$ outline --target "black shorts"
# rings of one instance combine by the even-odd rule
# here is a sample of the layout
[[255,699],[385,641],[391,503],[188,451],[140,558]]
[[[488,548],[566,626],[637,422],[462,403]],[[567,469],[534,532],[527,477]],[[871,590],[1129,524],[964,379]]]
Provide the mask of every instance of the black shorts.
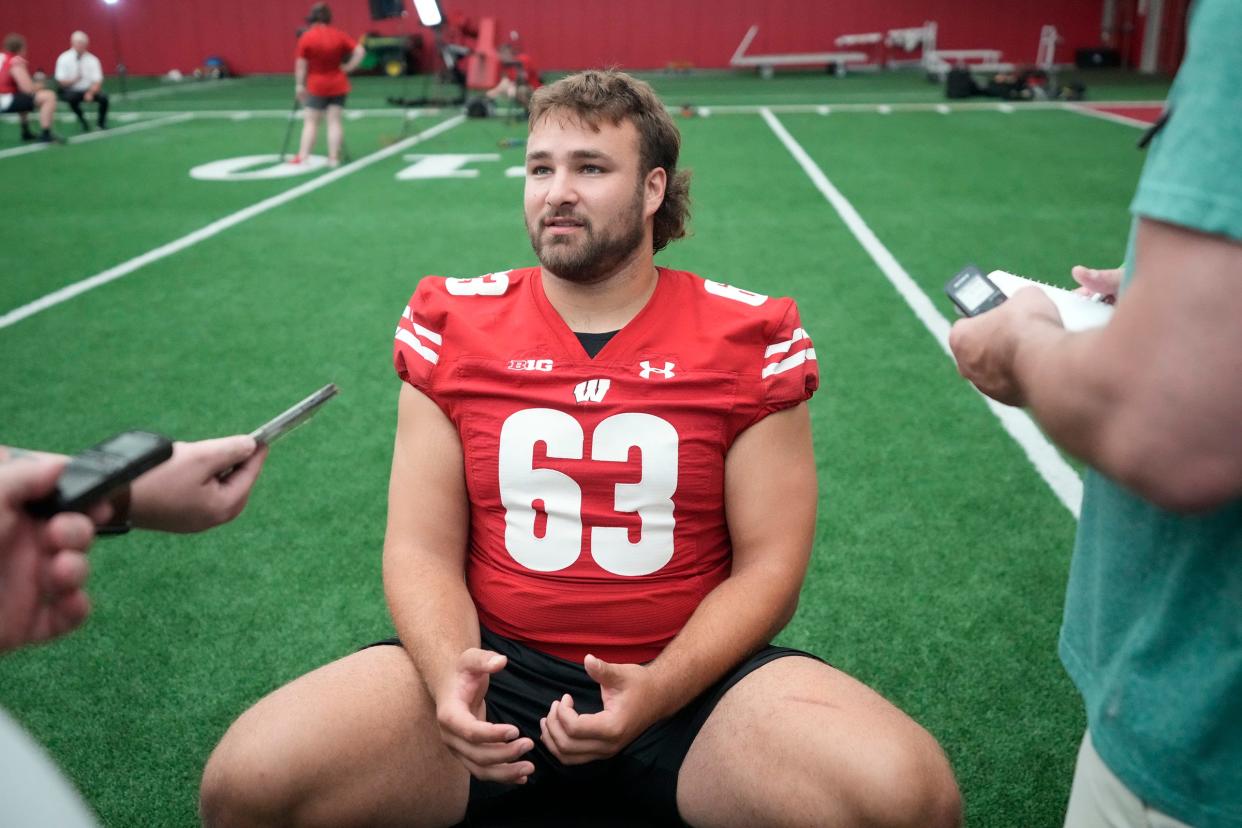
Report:
[[347,95],[341,95],[325,97],[317,96],[308,94],[305,103],[305,108],[316,110],[324,110],[329,106],[344,106],[346,101]]
[[[684,825],[676,806],[677,775],[694,739],[724,694],[745,676],[769,662],[787,656],[820,658],[792,648],[768,646],[746,659],[672,717],[655,724],[615,757],[578,766],[564,766],[541,743],[539,721],[546,715],[552,702],[567,692],[574,698],[574,708],[580,713],[593,713],[603,709],[599,688],[580,664],[552,656],[483,629],[481,647],[508,656],[506,668],[491,677],[485,699],[488,721],[515,725],[523,735],[532,739],[535,748],[521,758],[532,762],[536,769],[523,786],[471,780],[466,824],[491,821],[492,817],[520,818],[537,815],[552,806],[559,813],[592,812],[634,817],[646,825]],[[396,638],[377,643],[401,645]]]
[[13,93],[10,101],[7,106],[0,110],[0,112],[7,113],[15,113],[32,112],[34,109],[34,99],[33,95],[28,94],[20,92]]

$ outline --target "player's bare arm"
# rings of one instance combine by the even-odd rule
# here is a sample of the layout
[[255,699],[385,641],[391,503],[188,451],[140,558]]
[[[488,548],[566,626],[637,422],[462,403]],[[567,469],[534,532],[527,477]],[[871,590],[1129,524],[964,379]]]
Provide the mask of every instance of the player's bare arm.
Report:
[[10,72],[12,79],[19,90],[26,95],[34,94],[37,90],[25,63],[20,61],[16,61],[11,64]]
[[504,657],[478,649],[480,641],[477,613],[467,591],[464,574],[468,527],[468,503],[460,438],[446,415],[422,393],[405,384],[400,392],[398,423],[390,482],[388,519],[384,548],[384,586],[397,632],[436,704],[438,721],[445,744],[477,778],[519,782],[534,769],[518,760],[531,746],[530,739],[518,739],[516,727],[486,723],[482,703],[488,675],[504,667]]
[[1237,423],[1242,422],[1242,325],[1242,292],[1237,289],[1236,274],[1242,271],[1242,244],[1152,220],[1141,220],[1136,239],[1136,272],[1109,325],[1096,331],[1068,334],[1030,297],[954,326],[950,341],[964,375],[1000,401],[1027,405],[1057,443],[1154,503],[1178,511],[1206,511],[1242,493],[1242,445],[1237,438]]
[[586,670],[602,686],[605,708],[601,713],[578,716],[568,696],[554,703],[543,725],[543,741],[565,764],[577,764],[613,755],[653,723],[680,709],[742,658],[766,644],[793,616],[812,547],[817,499],[817,482],[807,405],[803,403],[765,418],[739,436],[726,457],[725,478],[726,513],[733,546],[732,574],[703,599],[682,630],[656,659],[646,666],[605,663],[595,657],[586,659]]

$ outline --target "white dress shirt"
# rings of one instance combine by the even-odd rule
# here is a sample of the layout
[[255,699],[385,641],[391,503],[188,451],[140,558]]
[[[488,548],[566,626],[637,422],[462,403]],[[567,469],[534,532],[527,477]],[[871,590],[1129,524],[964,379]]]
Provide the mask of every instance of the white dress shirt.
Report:
[[69,49],[62,53],[57,59],[55,71],[55,79],[64,88],[75,91],[85,92],[96,83],[102,83],[104,77],[99,59],[89,52],[84,52],[79,56],[75,50]]

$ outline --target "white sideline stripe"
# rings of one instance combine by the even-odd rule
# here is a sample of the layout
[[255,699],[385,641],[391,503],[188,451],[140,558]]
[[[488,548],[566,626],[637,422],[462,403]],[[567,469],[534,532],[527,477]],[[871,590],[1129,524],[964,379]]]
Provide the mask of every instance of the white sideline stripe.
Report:
[[1148,122],[1122,115],[1101,111],[1093,107],[1070,104],[1066,108],[1081,115],[1092,117],[1142,129],[1150,128],[1152,124]]
[[[99,140],[136,131],[187,121],[193,119],[194,115],[190,113],[183,113],[134,123],[124,127],[102,130],[98,130],[73,136],[67,139],[67,143],[73,144]],[[44,143],[34,143],[24,146],[0,151],[0,158],[8,157],[46,150],[52,145]]]
[[[876,112],[879,106],[887,106],[894,112],[916,112],[939,111],[939,107],[946,107],[952,112],[985,111],[998,111],[1002,105],[1009,111],[1015,111],[1013,105],[993,102],[968,102],[950,103],[917,102],[806,104],[776,104],[716,105],[710,108],[713,114],[731,114],[754,115],[766,109],[775,113],[806,113],[826,115],[835,112]],[[163,110],[146,112],[152,115],[171,115],[190,114],[203,119],[231,119],[241,115],[257,118],[290,119],[290,108],[260,109]],[[461,112],[461,107],[391,108],[383,109],[350,109],[346,114],[364,118],[375,117],[400,117],[405,113],[411,118],[421,115],[437,115],[449,112]],[[1081,105],[1062,101],[1029,101],[1021,104],[1021,112],[1071,110]],[[1163,107],[1165,101],[1093,101],[1092,106],[1106,106]],[[121,111],[112,116],[115,121],[139,118],[143,113]],[[17,123],[16,115],[0,115],[0,121]],[[671,107],[670,112],[677,113],[681,107]]]
[[[765,110],[761,115],[881,270],[949,357],[953,358],[948,345],[948,335],[950,324],[863,220],[851,203],[840,193],[806,152],[771,112]],[[1082,495],[1082,483],[1077,474],[1022,410],[1004,406],[980,394],[1005,429],[1019,445],[1056,496],[1074,517],[1078,519]]]
[[234,226],[323,187],[357,171],[397,154],[414,145],[455,127],[465,120],[465,115],[458,115],[406,139],[241,210],[211,223],[182,237],[95,275],[63,288],[0,316],[0,330],[88,291],[129,274],[149,264],[170,256],[218,234]]
[[152,128],[159,127],[192,120],[195,116],[187,113],[174,115],[143,121],[138,121],[123,127],[95,131],[74,136],[68,139],[68,143],[82,143],[109,138],[116,135],[126,134]]
[[409,331],[402,328],[398,328],[395,334],[395,338],[409,346],[416,353],[430,363],[434,365],[438,363],[438,354],[425,346]]

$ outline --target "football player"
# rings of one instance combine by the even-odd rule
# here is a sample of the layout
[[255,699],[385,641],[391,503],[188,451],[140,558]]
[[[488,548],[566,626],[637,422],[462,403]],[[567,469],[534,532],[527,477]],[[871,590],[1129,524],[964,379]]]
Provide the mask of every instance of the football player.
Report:
[[654,254],[685,233],[689,176],[678,169],[679,131],[650,87],[620,72],[590,70],[540,89],[532,99],[526,160],[525,221],[540,265],[464,279],[431,277],[421,280],[396,330],[395,363],[401,386],[384,555],[385,590],[399,638],[348,656],[278,689],[242,716],[224,737],[205,769],[201,806],[207,824],[275,823],[447,825],[527,812],[559,815],[580,826],[625,812],[647,824],[941,826],[958,824],[961,804],[950,766],[933,737],[876,692],[810,654],[768,644],[793,615],[812,547],[818,490],[806,401],[819,385],[815,349],[794,304],[654,264]]

